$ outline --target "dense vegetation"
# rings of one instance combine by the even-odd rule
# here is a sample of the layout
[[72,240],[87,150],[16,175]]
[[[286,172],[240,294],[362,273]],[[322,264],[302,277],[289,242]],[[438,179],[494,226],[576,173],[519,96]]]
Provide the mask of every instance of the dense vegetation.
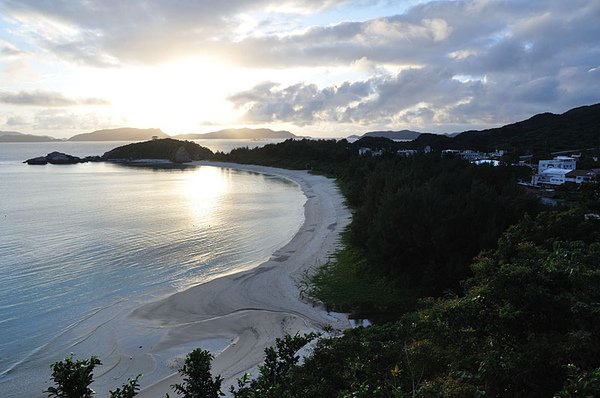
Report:
[[[327,142],[338,161],[310,158],[311,151],[294,151],[290,141],[285,150],[296,164],[311,163],[314,170],[336,176],[356,213],[345,239],[346,246],[333,262],[319,269],[305,291],[334,307],[340,306],[387,322],[344,332],[339,338],[321,339],[304,365],[292,367],[287,397],[520,396],[594,396],[600,393],[600,316],[600,222],[585,213],[598,208],[599,190],[597,183],[582,187],[583,199],[573,210],[542,210],[538,204],[515,186],[515,181],[524,171],[520,168],[475,166],[458,159],[443,159],[437,155],[422,155],[406,158],[385,155],[379,158],[344,156],[341,148],[350,144]],[[285,165],[286,157],[274,147],[246,152],[254,163]]]
[[573,394],[564,396],[596,396],[599,392],[600,340],[600,221],[585,218],[584,210],[576,209],[560,212],[545,212],[535,217],[526,217],[500,237],[497,249],[481,254],[472,265],[473,276],[464,281],[465,293],[454,297],[424,300],[420,310],[406,314],[398,322],[351,330],[338,338],[320,340],[312,356],[306,360],[305,365],[294,369],[294,397],[352,396],[453,396],[457,397],[494,396],[550,396],[564,389],[568,391],[573,380],[588,377],[587,387],[596,385],[594,392],[588,395]]
[[[461,280],[470,275],[469,263],[481,250],[493,248],[500,234],[510,225],[518,221],[526,212],[534,214],[540,209],[537,201],[518,188],[515,181],[529,171],[521,168],[507,167],[475,166],[461,159],[443,159],[437,154],[403,157],[387,154],[381,157],[362,157],[357,155],[357,146],[344,141],[289,140],[277,145],[268,145],[262,148],[233,150],[229,155],[216,154],[221,160],[283,167],[302,168],[310,165],[313,171],[336,177],[344,191],[349,204],[355,209],[352,224],[346,236],[347,250],[338,256],[338,265],[343,264],[342,270],[332,270],[316,273],[321,283],[307,287],[307,292],[339,309],[366,312],[371,316],[380,313],[387,317],[392,313],[401,313],[414,308],[417,298],[431,295],[438,296],[458,288]],[[335,298],[336,293],[352,292],[353,296]],[[362,281],[365,277],[372,283],[367,285]],[[378,138],[365,138],[371,140],[391,141]],[[345,283],[345,289],[338,288]]]
[[[515,180],[527,174],[526,168],[475,166],[460,159],[445,159],[436,154],[402,157],[386,154],[380,157],[358,157],[356,146],[345,141],[288,140],[280,144],[215,154],[210,159],[293,168],[307,168],[336,178],[354,212],[353,221],[344,236],[345,246],[330,263],[323,265],[306,282],[303,293],[324,301],[327,306],[377,320],[374,326],[349,330],[336,337],[319,339],[313,352],[300,365],[295,351],[315,336],[286,336],[265,352],[265,360],[256,379],[245,376],[231,392],[237,398],[280,397],[482,397],[552,397],[600,396],[600,222],[594,212],[600,211],[600,183],[588,183],[569,193],[571,208],[545,209],[516,185]],[[221,379],[210,377],[210,353],[188,356],[189,369],[197,369],[202,383],[188,377],[185,396],[219,396]]]
[[245,148],[237,148],[227,154],[217,153],[214,159],[225,161],[249,164],[254,164],[295,169],[312,169],[316,171],[334,176],[344,169],[344,165],[349,162],[358,160],[358,156],[351,145],[345,140],[317,140],[304,139],[300,140],[287,140],[278,144],[269,144],[260,148],[249,149]]
[[102,158],[106,160],[111,160],[126,159],[130,160],[143,159],[157,159],[174,160],[176,156],[177,152],[180,148],[184,149],[192,160],[199,160],[211,158],[214,154],[210,150],[190,141],[182,141],[169,138],[165,138],[130,144],[119,147],[105,153]]
[[590,148],[600,148],[600,135],[597,130],[600,123],[600,104],[596,104],[572,109],[560,115],[545,113],[536,115],[527,120],[497,128],[479,131],[469,131],[463,132],[453,137],[431,134],[421,134],[417,139],[404,145],[411,148],[422,148],[429,144],[434,150],[453,149],[471,149],[485,151],[492,151],[496,149],[503,149],[515,154],[521,154],[546,155],[553,152],[569,150],[584,150]]

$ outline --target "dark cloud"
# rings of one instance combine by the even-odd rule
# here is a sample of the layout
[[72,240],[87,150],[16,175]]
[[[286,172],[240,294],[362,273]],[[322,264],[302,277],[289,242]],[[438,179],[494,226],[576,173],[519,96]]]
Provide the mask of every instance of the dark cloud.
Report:
[[364,125],[380,125],[402,127],[424,126],[436,131],[454,126],[458,129],[506,123],[524,118],[542,111],[563,111],[571,107],[588,103],[593,99],[597,101],[600,90],[600,72],[585,70],[571,70],[571,76],[560,79],[553,77],[530,79],[528,75],[511,76],[512,80],[506,80],[501,76],[469,80],[465,78],[459,79],[453,71],[446,68],[426,67],[417,69],[410,69],[393,76],[378,76],[361,82],[349,83],[320,89],[313,84],[300,84],[282,87],[270,82],[258,85],[252,89],[234,95],[228,98],[236,107],[245,111],[244,121],[257,123],[280,122],[291,122],[300,126],[326,122],[353,123]]
[[104,99],[96,98],[87,98],[77,99],[67,97],[60,93],[44,91],[21,91],[17,93],[0,92],[0,103],[12,105],[31,106],[54,107],[59,107],[83,105],[106,105],[110,103]]
[[356,103],[366,98],[374,92],[373,81],[351,83],[347,82],[339,86],[320,89],[315,85],[302,83],[287,87],[279,87],[276,83],[266,82],[259,85],[250,90],[233,95],[228,99],[236,106],[246,110],[246,121],[255,123],[283,121],[303,125],[310,124],[321,121],[338,121],[344,119],[343,114],[351,104]]
[[[311,29],[301,35],[281,38],[266,37],[246,40],[240,43],[239,62],[285,66],[298,65],[342,65],[365,59],[375,64],[418,65],[399,74],[387,76],[380,73],[365,82],[372,90],[369,94],[341,105],[329,106],[335,100],[319,101],[325,91],[313,88],[309,103],[283,109],[272,107],[279,101],[290,101],[297,86],[271,89],[271,97],[266,92],[261,102],[244,101],[244,96],[235,95],[230,98],[236,106],[247,110],[246,120],[291,121],[304,124],[327,121],[412,127],[415,123],[435,129],[454,126],[458,129],[507,123],[544,111],[560,112],[573,107],[600,101],[600,55],[600,23],[600,2],[588,0],[568,2],[551,0],[526,2],[514,1],[476,1],[432,2],[411,9],[408,13],[359,23],[355,22]],[[243,94],[251,98],[251,91]]]

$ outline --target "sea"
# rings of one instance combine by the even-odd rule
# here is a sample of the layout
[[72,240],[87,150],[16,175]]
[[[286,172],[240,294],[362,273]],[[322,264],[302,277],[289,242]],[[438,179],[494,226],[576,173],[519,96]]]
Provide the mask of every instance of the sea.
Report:
[[[128,320],[128,314],[143,303],[158,299],[217,277],[253,267],[267,260],[273,252],[287,243],[302,225],[305,197],[297,185],[280,177],[209,166],[175,168],[134,167],[107,163],[34,166],[23,164],[23,160],[57,151],[77,156],[98,155],[126,143],[120,142],[52,142],[48,143],[0,143],[0,397],[42,397],[50,384],[50,364],[72,354],[78,359],[97,355],[103,363],[96,376],[117,386],[133,375],[135,361],[156,379],[173,371],[161,367],[174,352],[158,356],[150,354],[145,344],[155,338],[152,331]],[[203,140],[199,144],[224,153],[241,146],[254,147],[277,141]],[[107,396],[106,391],[99,391],[99,396]]]

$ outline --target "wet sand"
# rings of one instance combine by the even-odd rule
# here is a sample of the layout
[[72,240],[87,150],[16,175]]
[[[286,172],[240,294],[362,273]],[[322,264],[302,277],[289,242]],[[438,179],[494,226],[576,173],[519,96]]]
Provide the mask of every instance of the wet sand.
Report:
[[[195,347],[209,349],[215,356],[213,363],[213,374],[220,374],[224,379],[223,392],[246,372],[256,374],[257,365],[262,362],[265,348],[274,344],[276,338],[288,333],[320,331],[327,325],[340,330],[349,327],[346,314],[329,313],[321,307],[301,299],[299,284],[306,272],[319,265],[325,263],[339,245],[340,234],[350,220],[351,214],[344,204],[344,200],[333,180],[305,172],[250,165],[210,162],[195,162],[195,164],[236,169],[278,176],[291,180],[299,185],[307,199],[304,206],[305,221],[297,233],[288,244],[275,252],[270,259],[253,269],[222,277],[194,287],[155,302],[148,303],[135,310],[130,316],[133,320],[149,324],[161,336],[151,349],[158,359],[165,356],[160,353],[173,353],[181,349],[181,356]],[[139,396],[143,398],[163,397],[167,392],[173,395],[170,385],[180,381],[179,374],[175,373],[142,389]]]

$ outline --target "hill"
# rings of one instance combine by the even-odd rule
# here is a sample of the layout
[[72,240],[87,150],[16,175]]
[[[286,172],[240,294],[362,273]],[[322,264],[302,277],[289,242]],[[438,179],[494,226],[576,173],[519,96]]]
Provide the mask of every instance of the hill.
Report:
[[148,140],[155,136],[159,138],[166,138],[170,137],[159,129],[148,129],[126,128],[118,128],[114,129],[107,129],[99,130],[89,133],[79,134],[69,138],[69,141],[135,141]]
[[240,128],[238,129],[225,129],[213,132],[202,134],[183,134],[174,136],[173,138],[182,139],[281,139],[296,138],[296,136],[288,131],[274,131],[270,129],[262,128],[258,129],[246,128]]
[[516,154],[526,154],[541,155],[561,151],[594,148],[600,147],[600,104],[596,104],[572,109],[562,114],[543,113],[534,116],[526,120],[496,128],[477,131],[469,131],[463,132],[453,137],[431,134],[423,134],[413,141],[404,145],[408,147],[421,148],[429,144],[434,150],[453,149],[471,149],[485,151],[490,151],[496,149],[503,149]]
[[48,136],[43,136],[27,134],[11,131],[0,131],[0,142],[48,142],[59,141],[61,140]]
[[151,159],[161,159],[170,160],[179,163],[183,163],[194,160],[201,160],[213,157],[212,151],[195,143],[188,141],[182,141],[170,138],[158,139],[130,144],[115,148],[103,154],[102,158],[105,160],[128,160]]
[[365,133],[362,137],[379,137],[386,138],[394,140],[413,140],[419,137],[421,133],[415,131],[407,130],[403,130],[399,131],[374,131]]

